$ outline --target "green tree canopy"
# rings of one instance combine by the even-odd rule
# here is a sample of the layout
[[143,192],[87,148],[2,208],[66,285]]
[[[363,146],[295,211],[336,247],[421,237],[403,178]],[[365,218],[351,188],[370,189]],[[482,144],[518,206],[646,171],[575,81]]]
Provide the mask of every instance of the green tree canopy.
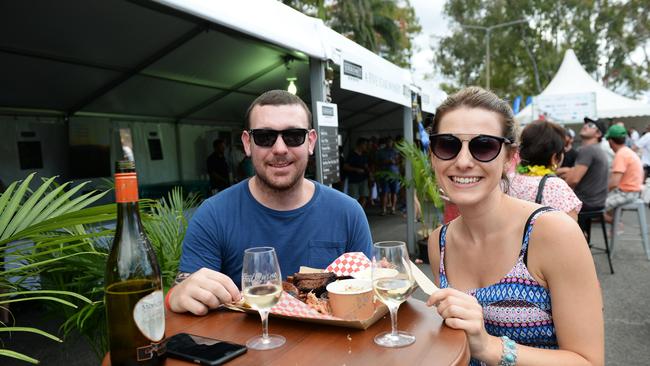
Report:
[[409,66],[413,48],[412,40],[421,30],[413,8],[408,0],[283,0],[284,4],[288,5],[308,15],[320,18],[331,28],[390,61],[405,68]]
[[433,69],[451,81],[442,86],[445,91],[451,92],[468,85],[485,85],[486,67],[485,46],[486,30],[463,27],[468,25],[473,26],[488,27],[520,19],[526,19],[527,23],[513,25],[492,30],[490,41],[490,88],[499,94],[507,97],[539,94],[554,76],[567,49],[572,48],[587,71],[607,87],[620,93],[633,97],[650,87],[650,61],[648,53],[643,51],[650,48],[650,23],[648,19],[648,0],[613,1],[603,0],[502,0],[486,1],[448,0],[445,6],[445,14],[451,19],[450,26],[452,34],[441,39],[435,53]]

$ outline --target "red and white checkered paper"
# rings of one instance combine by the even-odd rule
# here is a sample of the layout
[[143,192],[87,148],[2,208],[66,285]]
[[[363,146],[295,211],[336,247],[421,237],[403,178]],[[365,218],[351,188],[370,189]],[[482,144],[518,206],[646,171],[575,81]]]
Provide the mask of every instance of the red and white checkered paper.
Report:
[[[306,304],[285,292],[283,292],[279,301],[270,311],[271,314],[300,318],[306,318],[330,320],[342,320],[340,318],[329,315],[324,315],[317,312]],[[327,267],[325,271],[334,273],[338,276],[346,276],[370,267],[371,261],[361,252],[352,252],[343,254]]]

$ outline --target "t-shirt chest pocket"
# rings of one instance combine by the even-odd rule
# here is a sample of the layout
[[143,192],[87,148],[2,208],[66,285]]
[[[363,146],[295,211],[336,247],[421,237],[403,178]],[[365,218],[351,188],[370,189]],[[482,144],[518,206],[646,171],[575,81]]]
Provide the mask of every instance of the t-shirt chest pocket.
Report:
[[310,240],[308,244],[309,246],[309,266],[313,268],[324,269],[330,264],[339,256],[345,252],[345,242],[343,241]]

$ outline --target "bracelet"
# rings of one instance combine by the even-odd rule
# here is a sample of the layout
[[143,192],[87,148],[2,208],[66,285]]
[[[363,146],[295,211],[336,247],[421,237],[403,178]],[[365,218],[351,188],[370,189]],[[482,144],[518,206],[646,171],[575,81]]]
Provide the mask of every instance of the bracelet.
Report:
[[166,309],[170,311],[172,311],[171,309],[170,302],[169,297],[170,299],[170,294],[171,294],[174,287],[171,287],[168,291],[165,297],[164,304]]
[[500,361],[499,360],[498,366],[515,366],[517,359],[517,350],[516,343],[507,336],[501,336],[502,344],[502,353]]

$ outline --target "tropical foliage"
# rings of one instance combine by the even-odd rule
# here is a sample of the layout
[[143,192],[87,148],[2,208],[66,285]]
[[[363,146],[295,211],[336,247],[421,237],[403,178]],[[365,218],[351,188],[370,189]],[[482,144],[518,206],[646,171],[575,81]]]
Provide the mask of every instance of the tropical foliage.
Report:
[[[82,184],[66,191],[70,183],[57,186],[52,178],[46,180],[33,192],[28,188],[34,174],[20,183],[13,183],[0,198],[0,228],[5,228],[0,237],[0,257],[6,258],[2,263],[6,268],[0,279],[7,286],[18,286],[23,293],[35,293],[27,284],[35,278],[40,278],[40,288],[45,291],[59,291],[60,295],[82,294],[74,302],[50,301],[52,311],[66,320],[62,327],[64,337],[76,331],[85,336],[99,357],[107,351],[107,341],[103,297],[103,284],[105,263],[114,233],[114,221],[116,217],[116,209],[114,204],[86,207],[108,193],[92,191],[75,197],[86,184]],[[158,257],[166,287],[170,286],[176,273],[180,257],[180,249],[188,220],[187,209],[197,205],[197,198],[191,195],[184,199],[181,189],[176,188],[162,201],[143,200],[140,205],[143,224]]]
[[438,225],[438,218],[437,211],[443,207],[443,202],[439,194],[435,174],[432,169],[429,157],[419,146],[413,143],[404,140],[396,143],[395,147],[405,159],[412,167],[412,179],[409,181],[402,178],[402,182],[409,187],[413,187],[421,207],[421,228],[420,232],[422,237],[428,237],[429,233]]
[[284,3],[308,15],[320,18],[333,29],[392,62],[403,67],[409,66],[413,48],[412,40],[421,30],[413,8],[408,0],[335,0],[331,1],[319,0],[283,0]]
[[538,95],[550,81],[559,67],[566,48],[572,48],[587,71],[609,88],[623,94],[634,96],[650,87],[650,24],[647,13],[647,0],[611,1],[556,1],[542,0],[520,1],[480,1],[448,0],[445,5],[445,14],[451,19],[450,26],[451,34],[441,39],[436,48],[433,68],[434,72],[442,73],[450,82],[443,85],[445,91],[452,92],[465,85],[485,85],[486,74],[486,30],[469,28],[465,26],[489,27],[523,18],[528,22],[494,29],[490,32],[490,86],[499,96]]

